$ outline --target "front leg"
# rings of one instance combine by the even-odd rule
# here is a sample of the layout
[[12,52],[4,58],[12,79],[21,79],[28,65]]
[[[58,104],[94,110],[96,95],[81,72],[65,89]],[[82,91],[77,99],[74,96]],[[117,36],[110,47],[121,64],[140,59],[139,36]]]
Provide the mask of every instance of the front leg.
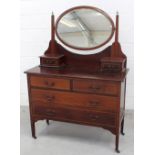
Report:
[[120,153],[119,148],[119,132],[116,136],[115,147],[116,145],[115,151],[118,153]]
[[35,140],[37,138],[35,134],[35,121],[31,120],[31,128],[32,136]]
[[49,125],[49,120],[47,118],[46,121],[47,125]]
[[124,130],[124,116],[121,123],[121,134],[124,135],[125,135]]

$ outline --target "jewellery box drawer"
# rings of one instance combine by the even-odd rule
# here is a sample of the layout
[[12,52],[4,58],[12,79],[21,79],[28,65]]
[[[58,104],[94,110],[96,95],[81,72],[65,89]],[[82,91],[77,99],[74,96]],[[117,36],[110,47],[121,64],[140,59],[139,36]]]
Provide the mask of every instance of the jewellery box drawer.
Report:
[[112,95],[117,96],[119,93],[119,84],[115,82],[104,81],[88,80],[74,80],[73,83],[73,90],[76,91],[82,92],[95,93],[108,95]]
[[100,113],[88,111],[74,109],[60,108],[48,108],[36,107],[35,110],[35,114],[47,116],[48,118],[65,121],[76,122],[78,123],[79,122],[87,124],[91,124],[102,125],[114,126],[115,124],[115,114],[109,113]]
[[30,80],[31,87],[32,86],[47,88],[53,88],[58,89],[69,90],[70,88],[70,80],[58,78],[52,78],[42,77],[32,76]]
[[32,101],[35,106],[40,105],[46,107],[55,106],[59,106],[72,107],[88,109],[93,110],[102,111],[106,111],[115,112],[117,109],[118,98],[116,97],[90,94],[84,94],[72,92],[63,92],[51,90],[45,90],[37,89],[33,88],[31,92],[32,92]]

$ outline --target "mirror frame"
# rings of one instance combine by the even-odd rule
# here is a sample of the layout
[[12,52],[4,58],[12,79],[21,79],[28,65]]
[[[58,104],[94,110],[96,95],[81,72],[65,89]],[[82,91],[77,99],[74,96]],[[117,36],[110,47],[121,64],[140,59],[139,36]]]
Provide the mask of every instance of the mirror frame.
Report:
[[[95,7],[89,6],[76,6],[78,7],[74,7],[67,10],[62,13],[58,18],[56,22],[56,24],[55,28],[56,34],[58,38],[65,46],[78,50],[93,50],[101,47],[107,43],[111,40],[114,34],[115,30],[115,26],[113,21],[109,15],[107,13],[100,9]],[[63,16],[74,10],[78,10],[79,9],[91,9],[100,13],[106,17],[109,21],[111,23],[112,29],[111,34],[108,38],[107,40],[100,44],[94,47],[86,48],[79,47],[75,46],[73,46],[67,43],[62,39],[61,38],[58,33],[58,26],[59,22],[62,18]]]

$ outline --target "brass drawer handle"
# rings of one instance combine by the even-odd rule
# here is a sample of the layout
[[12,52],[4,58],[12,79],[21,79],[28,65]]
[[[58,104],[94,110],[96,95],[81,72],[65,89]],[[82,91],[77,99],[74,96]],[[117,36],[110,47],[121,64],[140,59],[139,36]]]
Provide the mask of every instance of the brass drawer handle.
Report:
[[98,120],[100,117],[97,115],[90,115],[90,119],[94,121]]
[[45,60],[45,63],[48,64],[56,64],[56,61],[54,60]]
[[51,115],[55,115],[56,113],[56,111],[51,109],[47,109],[46,112],[46,114]]
[[89,101],[89,105],[92,106],[98,106],[100,103],[101,102],[95,101]]
[[56,64],[56,61],[55,60],[51,60],[50,63],[51,64]]
[[90,86],[89,89],[92,89],[94,91],[98,91],[102,88],[101,87],[97,86]]
[[48,102],[53,101],[55,98],[55,96],[45,96],[45,98],[46,98]]
[[44,83],[46,85],[50,87],[56,86],[55,85],[55,83],[53,82],[49,83],[51,82],[45,80]]

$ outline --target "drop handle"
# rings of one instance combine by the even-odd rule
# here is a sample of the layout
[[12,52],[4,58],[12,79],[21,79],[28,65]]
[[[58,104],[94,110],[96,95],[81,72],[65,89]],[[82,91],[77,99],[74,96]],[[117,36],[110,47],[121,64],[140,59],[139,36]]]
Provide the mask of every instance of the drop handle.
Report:
[[55,99],[55,96],[45,96],[45,97],[47,100],[49,102]]
[[56,113],[56,111],[51,109],[47,109],[46,112],[48,115],[55,115]]
[[57,62],[53,60],[52,61],[51,59],[50,64],[55,64]]
[[97,115],[90,115],[91,120],[95,120],[94,121],[99,119],[100,117]]
[[44,81],[45,85],[52,87],[56,85],[55,84],[54,82]]
[[55,64],[57,62],[54,60],[46,60],[46,63],[51,64]]
[[92,106],[98,106],[100,103],[101,102],[95,101],[89,101],[89,105]]
[[90,86],[89,89],[91,89],[95,91],[97,91],[101,89],[101,87],[97,86]]

